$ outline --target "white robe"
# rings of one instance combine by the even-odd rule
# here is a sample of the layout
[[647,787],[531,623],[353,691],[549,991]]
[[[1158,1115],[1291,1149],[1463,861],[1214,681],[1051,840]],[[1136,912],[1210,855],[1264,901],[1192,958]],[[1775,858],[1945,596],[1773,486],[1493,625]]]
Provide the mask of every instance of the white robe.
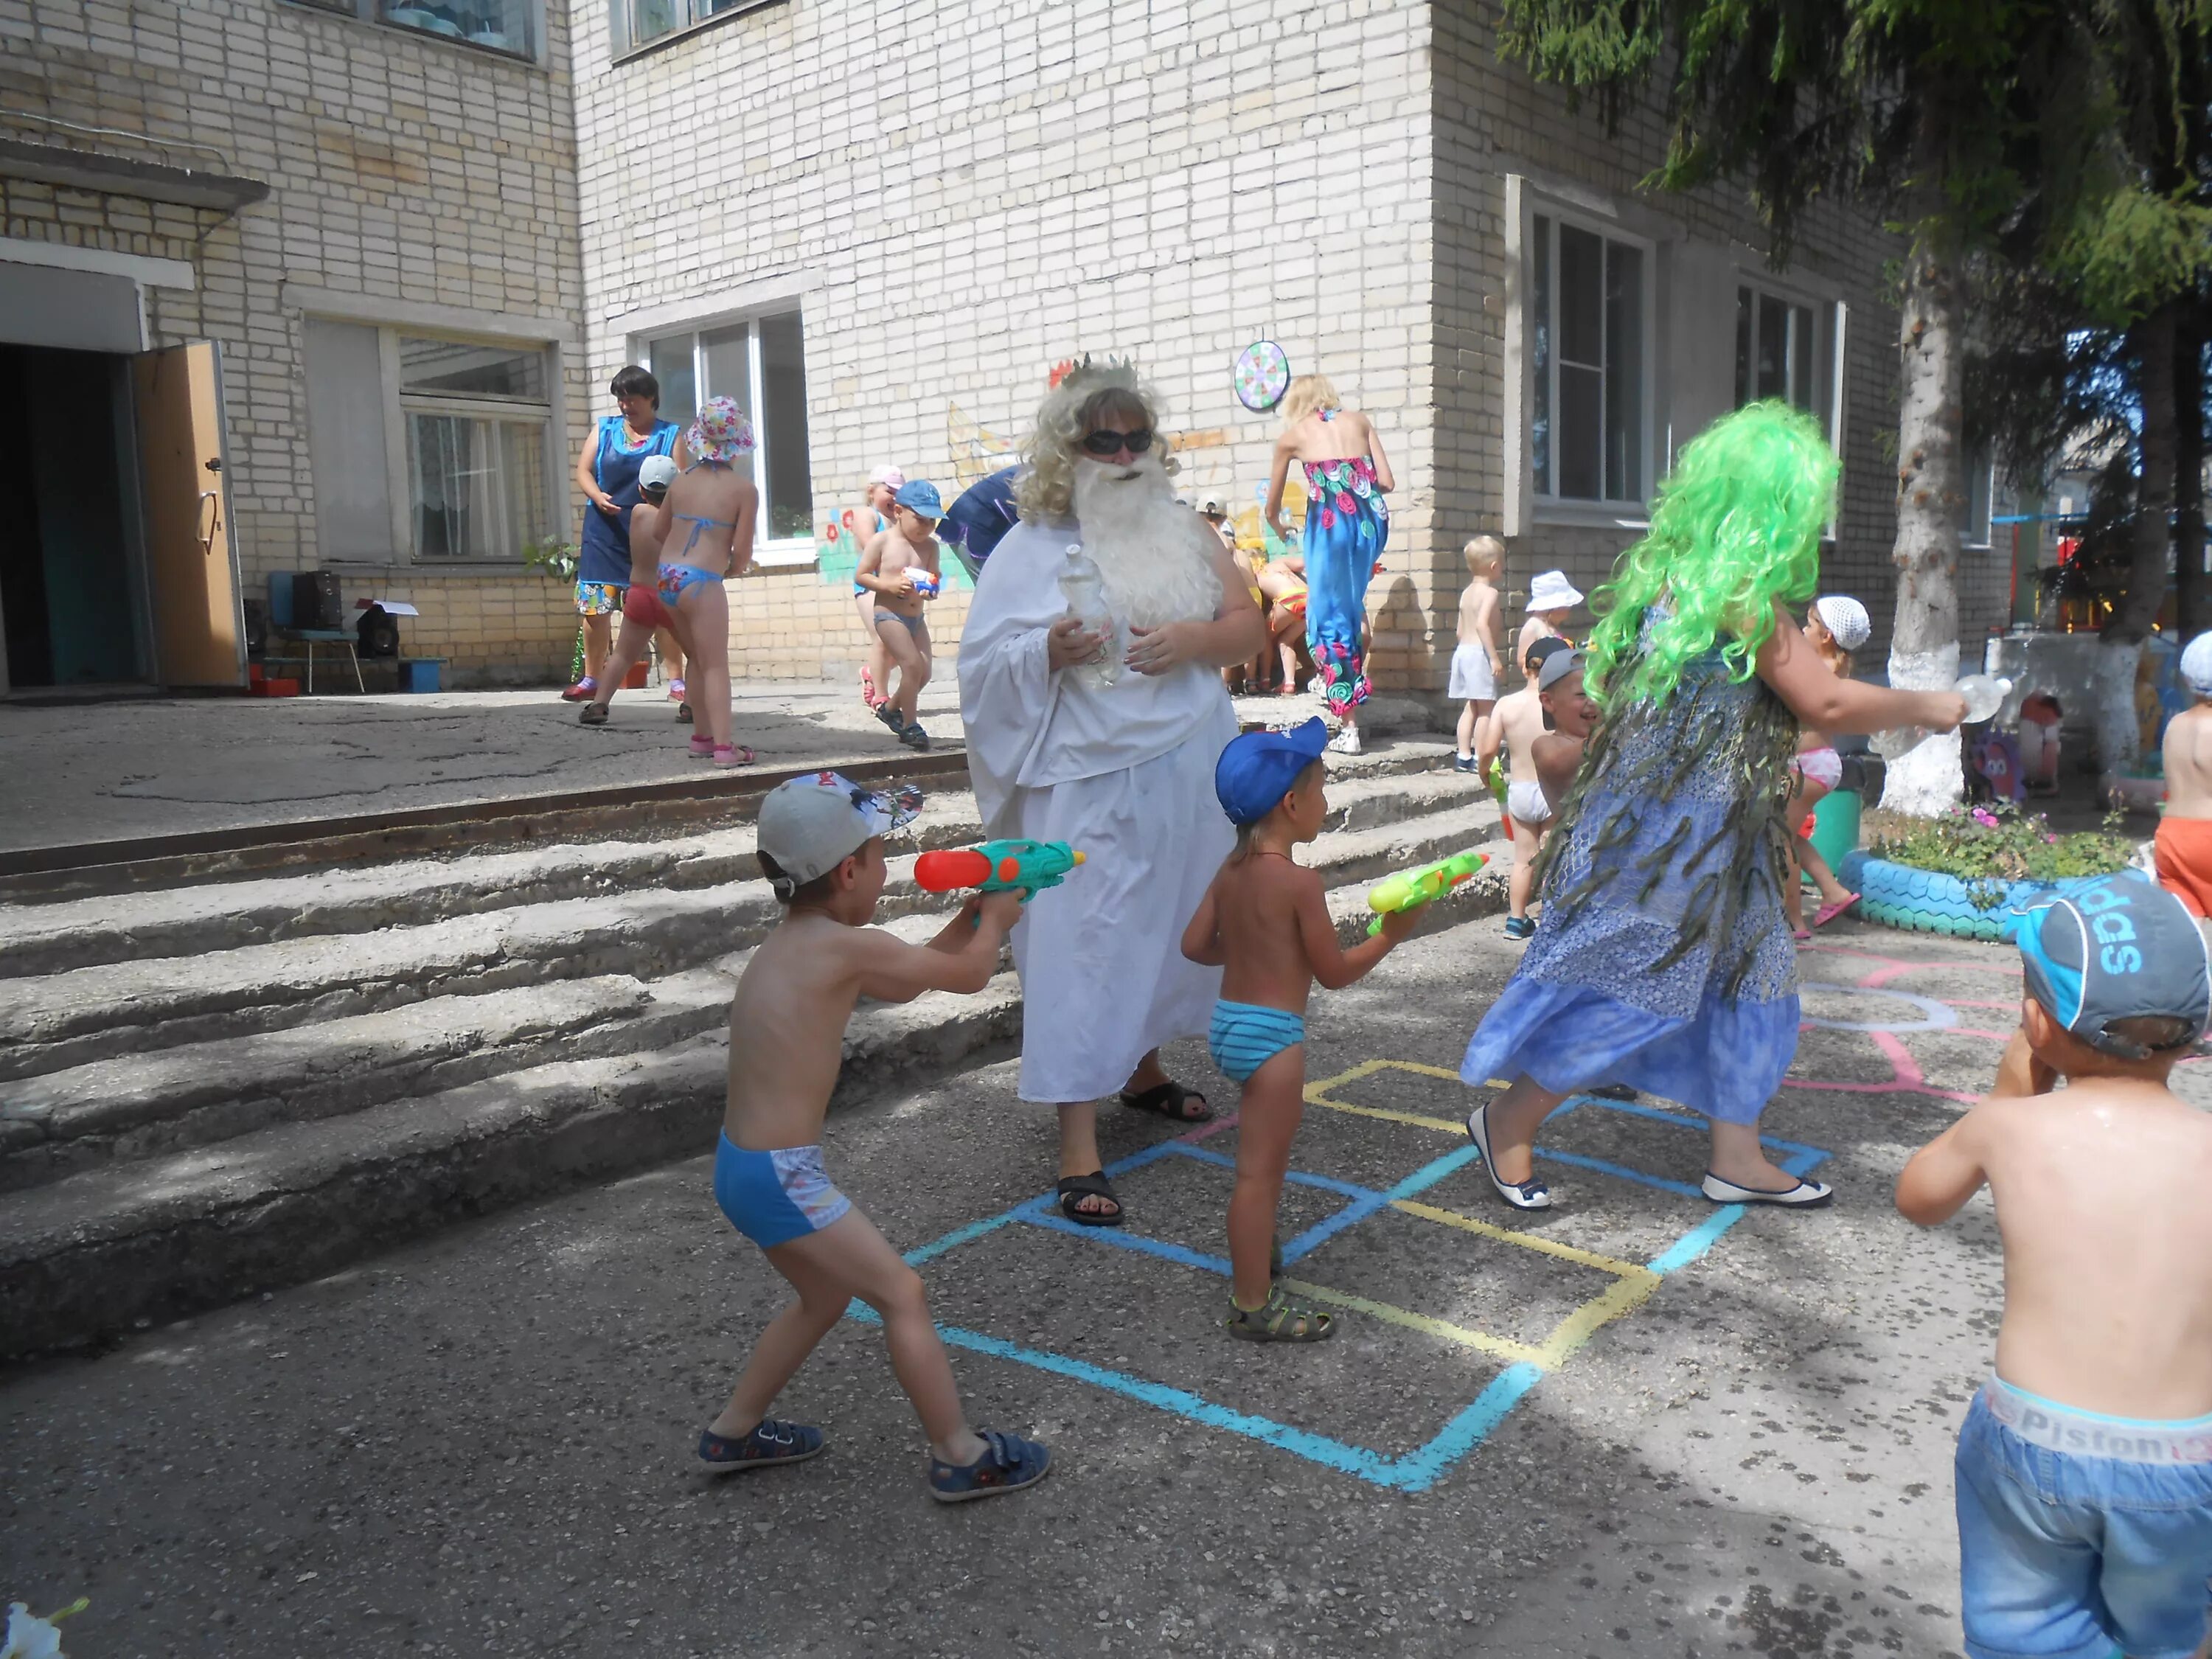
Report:
[[1120,1090],[1145,1054],[1165,1041],[1206,1032],[1222,974],[1183,958],[1180,936],[1235,839],[1212,788],[1213,765],[1238,726],[1218,671],[1194,662],[1152,678],[1126,670],[1113,687],[1098,687],[1086,674],[1048,669],[1047,629],[1067,613],[1057,580],[1066,546],[1081,540],[1078,527],[1021,524],[997,545],[980,577],[959,644],[958,673],[969,772],[987,836],[1067,841],[1087,856],[1060,885],[1034,896],[1011,938],[1025,998],[1020,1098],[1060,1104],[1102,1098]]

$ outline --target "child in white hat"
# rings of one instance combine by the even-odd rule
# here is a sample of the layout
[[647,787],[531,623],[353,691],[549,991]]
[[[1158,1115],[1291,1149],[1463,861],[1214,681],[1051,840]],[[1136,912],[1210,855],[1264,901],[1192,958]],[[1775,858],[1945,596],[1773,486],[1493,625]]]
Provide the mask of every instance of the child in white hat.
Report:
[[[1807,727],[1791,765],[1794,788],[1785,822],[1790,832],[1793,867],[1784,880],[1784,908],[1796,940],[1809,941],[1812,931],[1827,924],[1857,903],[1859,896],[1844,887],[1802,830],[1820,799],[1840,786],[1843,763],[1831,736]],[[1815,600],[1808,615],[1804,636],[1820,659],[1838,678],[1850,679],[1853,671],[1851,653],[1867,642],[1871,632],[1870,618],[1862,603],[1846,595],[1826,595]],[[1800,871],[1813,877],[1822,900],[1808,929],[1804,921]]]
[[1583,603],[1585,596],[1571,584],[1562,570],[1553,569],[1540,573],[1531,580],[1526,608],[1527,617],[1519,633],[1515,654],[1516,664],[1525,665],[1529,649],[1538,640],[1548,637],[1568,638],[1563,627],[1573,608]]

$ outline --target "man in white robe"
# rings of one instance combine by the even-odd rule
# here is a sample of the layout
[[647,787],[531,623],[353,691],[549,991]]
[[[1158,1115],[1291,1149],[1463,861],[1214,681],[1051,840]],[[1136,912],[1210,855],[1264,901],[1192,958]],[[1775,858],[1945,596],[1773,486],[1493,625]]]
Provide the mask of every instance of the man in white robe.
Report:
[[[1158,1061],[1160,1043],[1206,1030],[1221,975],[1182,957],[1180,935],[1235,837],[1212,787],[1215,761],[1238,728],[1218,669],[1257,654],[1265,623],[1221,541],[1170,493],[1150,404],[1128,368],[1085,366],[1066,377],[1045,401],[1015,489],[1024,521],[999,543],[981,576],[959,646],[958,669],[969,771],[987,836],[1068,842],[1087,859],[1061,885],[1035,896],[1012,940],[1025,997],[1019,1097],[1059,1109],[1060,1208],[1083,1224],[1117,1225],[1123,1212],[1103,1175],[1096,1131],[1097,1102],[1117,1092],[1125,1103],[1187,1123],[1212,1115],[1203,1097],[1170,1080]],[[1099,566],[1113,627],[1091,632],[1072,616],[1060,582],[1068,547],[1080,544]],[[1091,665],[1111,659],[1122,666],[1111,685]]]

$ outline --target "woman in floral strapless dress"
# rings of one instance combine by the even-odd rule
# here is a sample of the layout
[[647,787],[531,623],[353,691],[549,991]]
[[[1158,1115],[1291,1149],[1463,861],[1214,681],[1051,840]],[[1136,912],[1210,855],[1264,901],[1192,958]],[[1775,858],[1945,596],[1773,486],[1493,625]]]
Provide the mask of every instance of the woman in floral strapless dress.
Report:
[[1266,516],[1278,535],[1288,538],[1281,515],[1288,469],[1295,460],[1304,471],[1309,498],[1303,545],[1308,586],[1307,639],[1330,713],[1340,724],[1331,746],[1342,752],[1358,753],[1361,746],[1357,710],[1370,692],[1365,665],[1365,590],[1386,542],[1389,526],[1384,495],[1395,488],[1395,479],[1374,427],[1364,414],[1342,409],[1335,390],[1324,376],[1293,379],[1281,404],[1286,425],[1275,449]]

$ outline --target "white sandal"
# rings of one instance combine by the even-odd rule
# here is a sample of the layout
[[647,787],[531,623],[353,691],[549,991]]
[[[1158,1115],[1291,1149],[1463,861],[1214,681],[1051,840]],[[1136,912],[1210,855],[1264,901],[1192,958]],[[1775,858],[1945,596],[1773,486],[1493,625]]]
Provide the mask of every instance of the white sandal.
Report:
[[1508,1182],[1497,1174],[1492,1158],[1486,1121],[1487,1102],[1471,1111],[1466,1121],[1467,1132],[1480,1157],[1483,1170],[1500,1198],[1515,1209],[1523,1211],[1544,1211],[1553,1206],[1547,1186],[1534,1179],[1523,1182]]

